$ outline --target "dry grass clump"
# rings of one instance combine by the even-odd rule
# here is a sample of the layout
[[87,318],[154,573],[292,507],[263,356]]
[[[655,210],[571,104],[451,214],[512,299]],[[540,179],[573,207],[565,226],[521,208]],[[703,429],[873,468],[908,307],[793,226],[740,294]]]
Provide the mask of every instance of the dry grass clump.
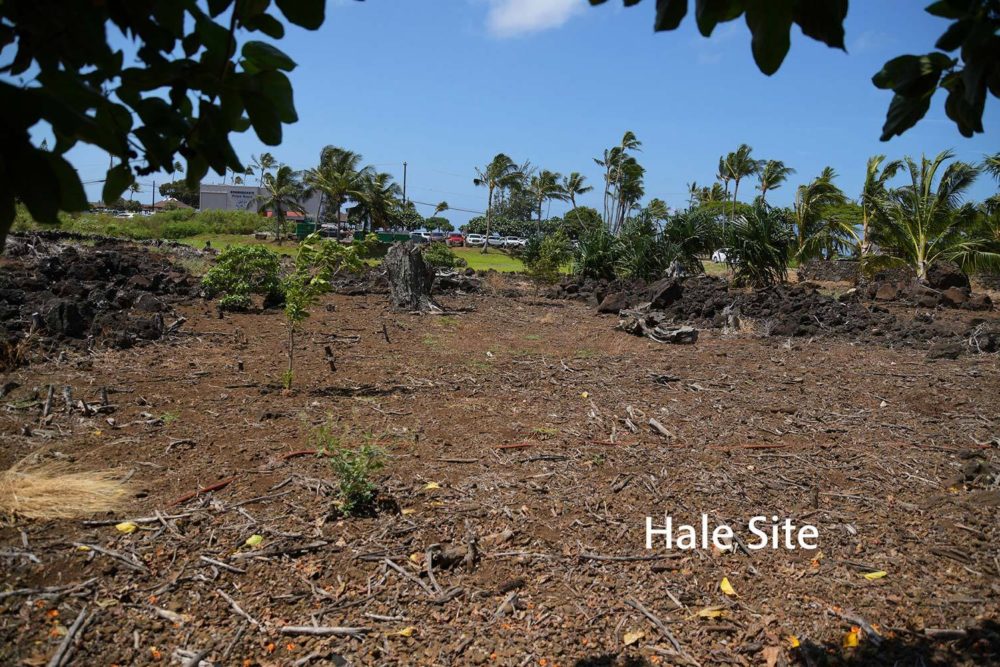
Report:
[[70,519],[110,511],[118,506],[126,494],[126,487],[119,472],[110,470],[73,472],[65,464],[53,463],[30,464],[23,461],[0,473],[0,516],[13,516],[31,519]]

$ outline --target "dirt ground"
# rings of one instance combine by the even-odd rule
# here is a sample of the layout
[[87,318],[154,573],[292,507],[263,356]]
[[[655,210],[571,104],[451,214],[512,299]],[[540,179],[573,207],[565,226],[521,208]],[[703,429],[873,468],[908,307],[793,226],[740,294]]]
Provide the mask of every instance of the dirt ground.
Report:
[[[583,303],[542,299],[524,284],[519,296],[479,295],[441,298],[457,315],[425,316],[390,312],[385,295],[331,296],[314,312],[298,345],[294,391],[281,391],[285,331],[280,311],[218,316],[210,303],[195,302],[178,309],[188,320],[177,334],[133,349],[81,352],[19,369],[3,379],[22,385],[0,400],[1,466],[35,453],[85,469],[118,468],[129,480],[129,500],[113,515],[70,521],[14,521],[0,528],[0,664],[46,665],[75,621],[72,664],[356,665],[573,665],[987,664],[1000,662],[1000,413],[1000,361],[996,353],[930,361],[923,350],[703,331],[696,345],[670,346],[627,335]],[[322,425],[345,445],[378,444],[392,457],[378,476],[380,509],[370,516],[345,518],[333,511],[334,478],[325,460],[306,453]],[[731,550],[645,549],[645,520],[697,523],[702,514],[735,527],[740,538]],[[750,550],[746,521],[758,514],[817,526],[819,550]],[[90,402],[106,386],[114,412],[88,416],[60,411],[40,424],[40,401],[50,383]],[[354,628],[332,636],[289,634],[288,625]],[[114,526],[126,519],[139,527],[127,535]],[[335,373],[324,356],[326,345],[335,352]],[[228,481],[221,488],[191,497],[193,491]]]

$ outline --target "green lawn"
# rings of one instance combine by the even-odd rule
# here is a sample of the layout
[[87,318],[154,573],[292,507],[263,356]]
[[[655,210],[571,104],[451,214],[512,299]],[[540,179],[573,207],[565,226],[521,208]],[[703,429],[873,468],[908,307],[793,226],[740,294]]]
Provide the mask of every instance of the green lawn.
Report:
[[219,251],[230,245],[264,245],[277,253],[291,256],[296,253],[298,246],[297,242],[292,240],[279,244],[272,241],[264,241],[255,239],[253,235],[219,234],[204,234],[178,240],[178,242],[200,249],[204,248],[206,241],[211,242],[212,247]]
[[519,259],[510,256],[496,249],[490,249],[487,254],[483,254],[481,248],[473,247],[453,247],[455,254],[467,261],[469,266],[477,271],[492,269],[503,272],[524,271],[524,265]]
[[[480,248],[466,247],[456,247],[452,249],[456,255],[466,260],[469,266],[477,271],[492,269],[503,272],[524,271],[524,264],[518,259],[510,256],[496,249],[490,249],[488,253],[484,255]],[[230,245],[238,244],[245,245],[264,245],[278,253],[288,255],[294,255],[298,247],[295,241],[287,241],[280,245],[272,241],[260,241],[250,235],[203,234],[178,241],[200,249],[204,247],[206,241],[210,241],[213,248],[221,250]]]

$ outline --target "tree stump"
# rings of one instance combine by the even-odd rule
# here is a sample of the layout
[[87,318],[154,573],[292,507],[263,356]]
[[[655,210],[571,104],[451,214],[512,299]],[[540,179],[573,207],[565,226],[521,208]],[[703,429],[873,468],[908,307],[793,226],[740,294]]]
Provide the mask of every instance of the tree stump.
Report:
[[387,270],[393,307],[400,310],[425,312],[442,310],[440,306],[434,301],[430,294],[434,276],[434,270],[424,262],[421,249],[411,242],[396,244],[391,247],[383,260],[383,264]]

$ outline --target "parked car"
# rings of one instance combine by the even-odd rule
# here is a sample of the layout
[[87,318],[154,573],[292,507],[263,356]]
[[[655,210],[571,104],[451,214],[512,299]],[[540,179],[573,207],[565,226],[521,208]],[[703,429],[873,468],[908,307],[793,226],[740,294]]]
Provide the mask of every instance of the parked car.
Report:
[[446,242],[448,246],[463,246],[465,242],[465,237],[461,233],[457,232],[451,232],[447,237]]
[[428,243],[430,240],[428,232],[419,232],[415,231],[410,233],[410,240],[417,244]]
[[502,247],[504,242],[503,238],[498,234],[491,234],[487,240],[488,245],[498,247]]
[[728,248],[724,248],[716,250],[712,253],[711,259],[713,262],[720,263],[725,263],[727,260]]
[[508,236],[503,239],[503,247],[510,249],[522,247],[526,244],[526,240],[522,238],[514,236]]
[[429,242],[444,242],[446,238],[446,234],[442,231],[432,231],[429,235]]
[[485,241],[485,237],[480,234],[468,234],[465,238],[465,244],[468,246],[480,246],[484,245]]

